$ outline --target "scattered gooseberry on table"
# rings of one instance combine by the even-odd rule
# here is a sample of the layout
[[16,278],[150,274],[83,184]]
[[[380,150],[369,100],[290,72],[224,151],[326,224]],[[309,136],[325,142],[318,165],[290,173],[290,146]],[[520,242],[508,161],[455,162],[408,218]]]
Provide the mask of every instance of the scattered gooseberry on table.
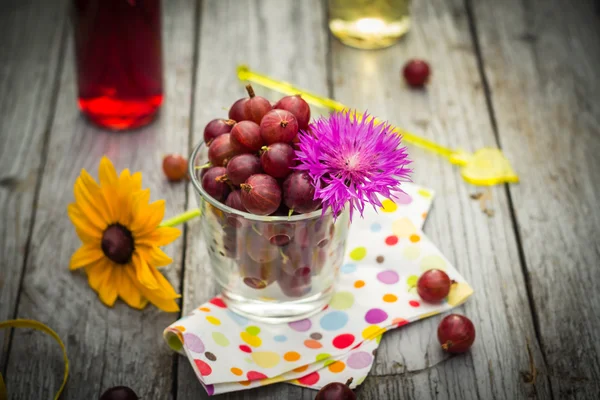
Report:
[[131,388],[124,386],[118,386],[107,389],[100,397],[99,400],[139,400],[139,398],[135,392]]
[[438,340],[443,350],[450,353],[464,353],[471,347],[475,339],[475,329],[472,321],[463,315],[455,314],[451,314],[442,319],[437,329]]
[[338,382],[332,382],[326,385],[320,389],[315,398],[315,400],[356,400],[357,397],[350,387],[352,381],[351,377],[345,384]]
[[424,272],[417,281],[417,291],[420,297],[425,301],[431,303],[438,303],[448,296],[452,283],[448,275],[444,271],[437,269],[431,269]]
[[187,160],[179,154],[169,154],[163,158],[162,167],[165,175],[169,181],[175,182],[183,180],[187,175]]
[[424,86],[427,82],[429,78],[430,74],[430,67],[428,63],[422,60],[418,59],[412,59],[406,63],[403,69],[403,75],[407,83],[412,87],[420,87]]

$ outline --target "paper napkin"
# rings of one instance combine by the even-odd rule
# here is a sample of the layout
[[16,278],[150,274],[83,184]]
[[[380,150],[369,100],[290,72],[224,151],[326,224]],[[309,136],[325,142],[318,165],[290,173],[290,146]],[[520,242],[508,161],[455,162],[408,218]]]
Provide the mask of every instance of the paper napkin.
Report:
[[[175,350],[186,355],[209,395],[245,389],[284,381],[317,389],[330,382],[345,382],[349,376],[353,378],[352,388],[360,384],[368,374],[374,359],[374,352],[384,331],[448,310],[464,301],[473,290],[420,230],[431,204],[433,192],[415,185],[405,185],[406,194],[391,201],[386,199],[381,210],[366,210],[363,219],[355,218],[349,233],[346,262],[340,269],[340,276],[333,299],[320,313],[310,318],[288,324],[274,325],[251,321],[230,311],[218,296],[167,328],[164,334],[168,344]],[[432,268],[444,269],[456,283],[446,301],[435,305],[422,302],[416,292],[415,286],[419,275],[424,271]]]

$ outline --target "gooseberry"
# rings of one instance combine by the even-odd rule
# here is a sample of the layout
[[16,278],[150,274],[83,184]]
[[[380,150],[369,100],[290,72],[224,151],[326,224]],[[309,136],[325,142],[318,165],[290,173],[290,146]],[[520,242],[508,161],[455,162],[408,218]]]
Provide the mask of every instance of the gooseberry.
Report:
[[284,204],[289,208],[299,213],[308,213],[317,209],[321,204],[320,199],[314,199],[315,189],[311,181],[310,177],[306,171],[295,171],[287,177],[283,184],[283,192]]
[[467,351],[473,343],[475,339],[475,329],[471,320],[464,316],[456,314],[450,314],[443,319],[440,323],[437,330],[438,340],[443,350],[452,353],[462,353]]
[[244,110],[245,120],[249,120],[255,122],[256,124],[260,124],[262,119],[268,112],[272,110],[271,103],[265,98],[260,96],[256,96],[253,89],[251,85],[247,85],[246,89],[249,95],[249,97],[244,104]]
[[227,164],[227,177],[236,186],[243,183],[252,175],[261,173],[261,163],[258,157],[252,154],[241,154],[233,157]]
[[332,382],[322,387],[316,395],[315,400],[356,400],[356,396],[349,386],[352,381],[352,377],[344,384],[337,382]]
[[442,301],[449,293],[452,283],[449,277],[444,271],[437,269],[430,269],[423,273],[417,281],[417,291],[420,297],[425,301],[431,303],[437,303]]
[[107,389],[100,397],[99,400],[139,400],[139,398],[135,392],[131,388],[124,386],[118,386]]
[[169,154],[163,158],[162,168],[164,173],[168,180],[175,182],[184,179],[187,175],[187,160],[180,155],[176,154]]
[[241,121],[235,125],[231,131],[230,135],[231,146],[240,153],[254,153],[261,149],[264,143],[260,133],[260,129],[259,125],[251,121]]
[[262,138],[266,144],[270,144],[279,142],[288,143],[292,141],[298,132],[298,122],[293,114],[285,110],[274,109],[265,115],[260,123],[260,130]]
[[230,139],[230,134],[226,133],[215,138],[210,145],[208,151],[208,156],[209,160],[213,166],[225,166],[230,159],[239,152],[231,146]]
[[406,81],[410,86],[415,87],[422,87],[427,81],[430,75],[430,68],[427,62],[417,59],[413,59],[406,63],[403,70],[403,75]]
[[203,135],[204,141],[208,146],[215,137],[217,137],[225,133],[229,133],[232,129],[235,124],[235,121],[230,119],[228,120],[222,119],[213,119],[205,126]]
[[274,107],[276,109],[280,109],[288,111],[292,113],[296,117],[298,124],[299,129],[303,130],[308,128],[310,117],[310,108],[307,102],[299,95],[293,95],[284,97],[277,102]]
[[264,172],[275,178],[286,178],[292,171],[292,169],[295,165],[295,151],[291,146],[285,143],[275,143],[263,148],[260,163]]
[[240,185],[242,203],[247,210],[251,213],[259,215],[269,215],[275,212],[280,206],[282,197],[281,190],[275,178],[265,174],[256,174],[249,177],[246,182]]
[[206,171],[202,178],[202,186],[207,193],[212,197],[218,201],[224,201],[230,193],[230,188],[226,181],[226,168],[222,167],[212,167]]

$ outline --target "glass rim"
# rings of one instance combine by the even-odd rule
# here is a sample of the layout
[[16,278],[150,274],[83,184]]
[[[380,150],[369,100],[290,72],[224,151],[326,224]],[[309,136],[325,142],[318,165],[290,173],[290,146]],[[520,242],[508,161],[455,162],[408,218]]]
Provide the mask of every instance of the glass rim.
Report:
[[289,216],[272,216],[270,215],[264,216],[253,214],[235,209],[230,207],[225,204],[218,201],[208,194],[203,188],[196,175],[195,161],[198,156],[201,149],[205,146],[205,142],[201,140],[198,145],[196,145],[188,161],[188,172],[191,182],[198,193],[200,193],[201,197],[211,205],[220,210],[228,213],[237,215],[251,221],[266,222],[294,222],[310,220],[316,217],[327,216],[332,214],[331,208],[324,213],[323,213],[321,208],[309,213]]

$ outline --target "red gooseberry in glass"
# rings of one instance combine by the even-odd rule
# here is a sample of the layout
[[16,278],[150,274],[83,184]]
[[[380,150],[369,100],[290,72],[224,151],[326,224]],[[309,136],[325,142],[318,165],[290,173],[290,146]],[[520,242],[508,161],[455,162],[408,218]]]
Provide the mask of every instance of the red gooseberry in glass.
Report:
[[283,184],[283,191],[284,205],[298,213],[308,213],[317,209],[321,203],[319,199],[314,200],[315,188],[310,178],[310,177],[306,171],[295,171],[287,177]]
[[306,275],[297,276],[293,275],[289,275],[285,273],[280,273],[277,279],[277,281],[282,291],[285,295],[289,297],[296,298],[304,296],[308,294],[312,288],[311,283],[312,278],[310,274]]
[[239,268],[240,276],[242,276],[244,284],[254,289],[264,289],[270,284],[276,281],[279,268],[276,261],[272,261],[261,263],[255,261],[249,257],[244,257],[239,263]]
[[230,159],[239,153],[231,146],[230,139],[230,134],[226,133],[219,136],[213,140],[209,147],[208,152],[208,156],[209,160],[213,166],[225,166]]
[[298,132],[298,123],[293,114],[285,110],[274,109],[265,115],[260,123],[260,130],[262,138],[266,144],[270,144],[279,142],[284,143],[288,143],[292,141]]
[[356,400],[357,398],[355,394],[349,386],[352,381],[352,377],[344,384],[337,382],[332,382],[322,387],[316,395],[315,400]]
[[225,256],[235,259],[237,256],[236,252],[237,246],[237,228],[233,226],[229,225],[223,226],[222,242],[225,253]]
[[449,277],[444,271],[437,269],[431,269],[424,272],[417,281],[417,291],[420,297],[425,301],[431,303],[439,303],[448,295],[452,283]]
[[[279,248],[270,244],[268,240],[261,235],[257,233],[251,228],[246,228],[244,235],[239,237],[239,241],[243,242],[245,246],[247,256],[259,263],[264,263],[272,261],[280,257]],[[238,248],[243,248],[238,244]]]
[[229,133],[232,129],[235,124],[235,121],[230,119],[228,120],[218,118],[220,119],[213,119],[205,126],[203,135],[204,141],[208,146],[216,137],[225,133]]
[[237,100],[233,103],[229,110],[228,115],[229,119],[231,119],[237,122],[240,122],[247,119],[245,113],[245,104],[249,98],[245,97]]
[[[227,206],[240,211],[247,212],[242,203],[241,198],[241,190],[233,190],[228,196],[225,202]],[[226,220],[228,225],[232,227],[237,228],[241,227],[245,225],[245,220],[243,217],[235,215],[231,213],[227,213]]]
[[176,154],[171,154],[164,157],[162,164],[163,171],[168,180],[175,182],[183,180],[187,175],[187,160],[180,155]]
[[443,350],[450,353],[465,353],[471,346],[475,339],[475,329],[471,320],[464,316],[457,314],[451,314],[442,319],[437,329],[438,340]]
[[275,222],[273,223],[264,223],[260,225],[260,234],[264,237],[273,245],[282,247],[289,244],[294,234],[294,224],[288,223]]
[[240,153],[253,153],[258,152],[264,144],[264,142],[260,133],[260,129],[259,125],[251,121],[242,121],[236,124],[235,124],[230,133],[230,139],[232,147]]
[[249,177],[246,182],[240,185],[242,202],[245,208],[251,213],[259,215],[269,215],[275,212],[280,206],[282,197],[281,190],[275,178],[265,174],[256,174]]
[[310,275],[312,271],[313,255],[315,255],[314,250],[310,248],[302,248],[298,246],[291,245],[286,247],[283,251],[281,265],[281,271],[287,274],[299,277]]
[[265,114],[272,110],[272,106],[270,102],[265,98],[260,96],[256,96],[253,89],[251,85],[247,85],[246,89],[249,95],[248,100],[244,104],[244,109],[245,119],[255,122],[256,124],[260,124],[261,121]]
[[403,75],[406,81],[410,86],[415,87],[422,87],[427,82],[430,75],[430,68],[428,63],[422,60],[417,59],[413,59],[406,63],[403,69]]
[[241,199],[241,191],[239,190],[233,190],[228,196],[225,203],[227,206],[240,211],[246,212],[246,210],[243,206]]
[[205,191],[212,197],[217,200],[222,202],[226,199],[230,192],[230,188],[226,181],[226,169],[223,167],[213,167],[208,169],[202,178],[201,184]]
[[252,154],[241,154],[233,157],[227,164],[227,177],[236,186],[243,183],[252,175],[261,173],[261,163],[258,157]]
[[283,143],[275,143],[268,146],[265,146],[261,155],[260,160],[261,165],[264,172],[275,178],[285,178],[293,171],[292,169],[295,165],[295,151],[289,144]]
[[100,396],[99,400],[140,400],[134,390],[126,386],[117,386],[108,389]]
[[276,109],[280,109],[288,111],[292,113],[296,117],[298,124],[299,129],[305,130],[304,129],[308,128],[310,117],[310,107],[306,101],[299,95],[293,95],[284,97],[277,102],[274,107]]

